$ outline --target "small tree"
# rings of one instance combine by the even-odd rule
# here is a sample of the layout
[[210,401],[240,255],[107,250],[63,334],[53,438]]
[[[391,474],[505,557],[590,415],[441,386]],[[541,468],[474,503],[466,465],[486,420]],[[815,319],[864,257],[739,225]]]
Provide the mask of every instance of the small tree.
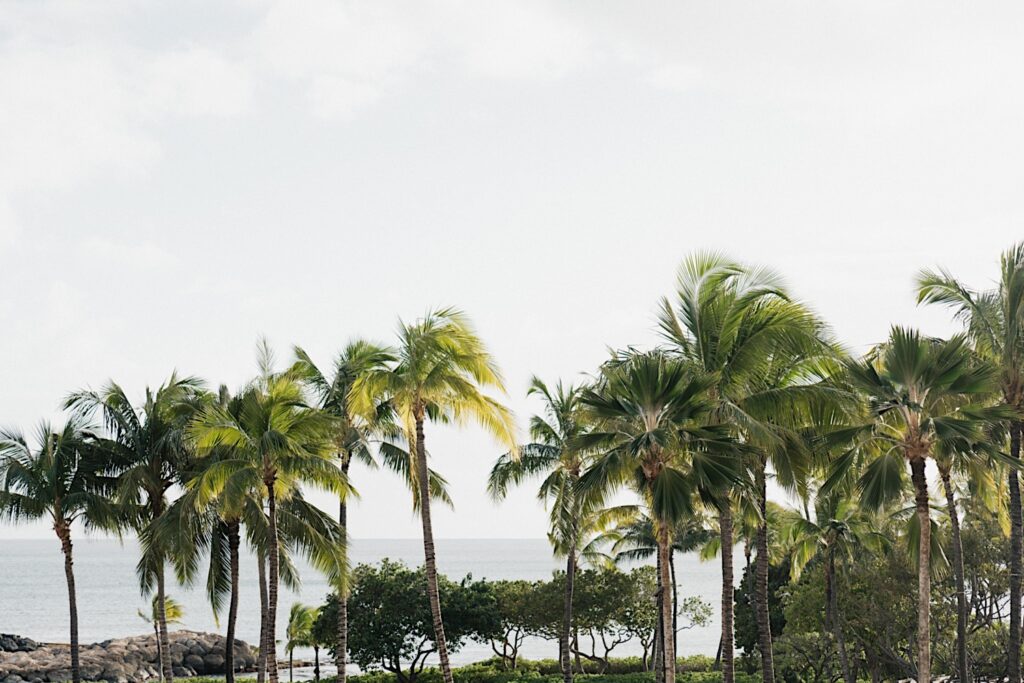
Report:
[[527,637],[533,635],[540,635],[541,631],[539,613],[536,606],[543,599],[540,588],[541,583],[522,580],[504,580],[490,583],[498,607],[497,620],[499,628],[490,639],[491,648],[500,659],[507,670],[517,668],[519,650]]

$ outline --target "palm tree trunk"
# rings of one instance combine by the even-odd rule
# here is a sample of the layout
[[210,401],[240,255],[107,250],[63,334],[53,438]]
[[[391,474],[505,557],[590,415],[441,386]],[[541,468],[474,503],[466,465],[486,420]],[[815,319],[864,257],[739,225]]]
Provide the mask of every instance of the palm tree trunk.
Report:
[[77,603],[74,572],[73,567],[73,549],[69,527],[62,525],[57,528],[57,534],[61,542],[64,561],[69,604],[70,642],[71,674],[73,683],[81,683],[81,674],[79,658],[79,644]]
[[661,567],[661,554],[656,552],[656,592],[655,597],[657,605],[657,618],[653,642],[652,665],[655,673],[654,677],[655,683],[664,683],[665,668],[663,627],[664,619],[663,603],[661,599],[664,589]]
[[675,683],[675,673],[676,663],[673,633],[671,592],[669,586],[671,581],[670,572],[670,540],[667,525],[662,523],[658,532],[659,571],[661,579],[661,587],[659,597],[661,609],[661,636],[664,661],[664,683]]
[[224,658],[225,662],[225,675],[226,683],[234,683],[235,679],[234,650],[235,632],[237,619],[239,599],[239,549],[240,541],[239,524],[236,520],[228,524],[228,528],[230,563],[230,579],[231,583],[227,629]]
[[294,672],[293,653],[293,649],[289,649],[289,679],[290,683],[294,683]]
[[319,649],[319,645],[314,645],[314,681],[319,683],[320,679]]
[[419,498],[425,558],[425,569],[427,584],[427,592],[432,615],[435,640],[440,666],[445,683],[454,683],[449,661],[449,657],[442,617],[437,578],[436,559],[430,511],[430,495],[422,407],[416,415],[416,452],[417,474],[419,489]]
[[566,580],[564,600],[562,628],[559,635],[560,657],[560,664],[564,682],[573,683],[573,674],[570,649],[570,643],[572,628],[572,608],[576,567],[576,551],[575,544],[571,544],[566,561]]
[[957,668],[959,675],[959,680],[963,683],[970,683],[972,679],[969,664],[967,648],[968,606],[966,598],[963,554],[959,518],[950,477],[949,471],[939,467],[940,475],[944,490],[951,527],[951,548],[956,590],[957,604]]
[[841,618],[838,603],[838,593],[836,583],[836,576],[834,551],[831,545],[827,548],[826,577],[826,598],[827,602],[826,615],[826,627],[831,630],[835,639],[838,658],[843,679],[845,683],[857,683],[849,664]]
[[762,516],[757,530],[756,547],[757,553],[755,563],[755,607],[763,683],[775,683],[770,616],[768,601],[768,583],[769,563],[767,541],[768,526],[767,517],[765,462],[762,456],[755,474],[759,509]]
[[674,557],[674,548],[670,546],[669,553],[669,562],[671,585],[672,621],[672,630],[673,650],[678,654],[678,597]]
[[931,529],[930,522],[929,501],[924,458],[920,456],[911,459],[912,480],[915,488],[915,501],[919,524],[918,595],[918,624],[917,628],[918,650],[918,681],[922,683],[931,682],[930,669],[930,538]]
[[[337,632],[335,659],[337,670],[337,683],[346,683],[348,617],[347,602],[347,581],[339,590]],[[347,500],[344,495],[339,498],[339,523],[343,535],[347,537]],[[343,474],[348,475],[351,461],[351,455],[343,452],[341,456],[341,467]],[[347,541],[345,551],[347,556]]]
[[274,488],[274,478],[268,478],[267,482],[268,498],[269,553],[268,572],[268,589],[266,643],[267,661],[267,678],[270,683],[278,683],[278,671],[276,653],[276,621],[279,581],[279,546],[277,526],[276,499]]
[[719,515],[720,537],[720,548],[722,572],[721,619],[722,625],[720,644],[723,683],[735,683],[734,662],[734,594],[733,579],[734,575],[733,562],[733,525],[731,503],[731,496],[727,496]]
[[162,678],[169,683],[173,680],[173,671],[169,647],[169,636],[167,627],[166,614],[165,575],[162,559],[156,570],[157,594],[158,649],[160,654]]
[[264,683],[266,678],[267,664],[267,649],[266,645],[267,631],[267,605],[268,601],[266,569],[267,560],[264,554],[257,552],[258,567],[259,590],[261,609],[261,615],[259,649],[257,661],[257,683]]
[[[1008,658],[1008,674],[1010,683],[1021,683],[1021,611],[1023,562],[1022,551],[1024,544],[1024,521],[1022,515],[1021,495],[1016,468],[1010,467],[1008,476],[1009,492],[1009,509],[1011,528],[1009,571],[1010,612]],[[1010,456],[1015,459],[1020,459],[1022,423],[1014,420],[1010,426]]]

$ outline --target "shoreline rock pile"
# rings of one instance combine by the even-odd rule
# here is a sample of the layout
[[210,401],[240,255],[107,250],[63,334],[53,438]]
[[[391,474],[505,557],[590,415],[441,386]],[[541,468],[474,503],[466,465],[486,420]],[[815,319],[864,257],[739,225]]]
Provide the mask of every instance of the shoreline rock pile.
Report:
[[[83,680],[116,683],[135,683],[159,678],[159,663],[155,635],[105,640],[104,642],[80,646],[80,666]],[[25,638],[0,633],[0,683],[50,683],[71,680],[69,646],[58,644],[40,644]],[[182,630],[170,632],[170,656],[175,676],[191,676],[224,673],[224,650],[225,638],[220,635]],[[236,671],[253,671],[256,664],[255,652],[248,644],[235,639],[234,649]]]

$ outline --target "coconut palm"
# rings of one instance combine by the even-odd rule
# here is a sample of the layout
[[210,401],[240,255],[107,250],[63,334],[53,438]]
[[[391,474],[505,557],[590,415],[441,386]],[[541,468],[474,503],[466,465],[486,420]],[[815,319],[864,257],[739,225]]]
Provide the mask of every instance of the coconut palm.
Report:
[[956,336],[946,341],[925,337],[911,328],[893,327],[887,342],[865,359],[845,363],[850,383],[866,395],[872,419],[870,423],[853,429],[858,445],[834,461],[832,473],[823,488],[828,495],[835,483],[843,479],[859,458],[866,459],[857,484],[863,505],[877,509],[901,496],[905,481],[904,467],[909,464],[915,501],[918,549],[918,597],[917,664],[919,680],[931,680],[930,641],[930,574],[932,542],[929,492],[925,464],[938,453],[968,452],[980,446],[990,425],[1012,416],[1005,408],[972,404],[973,400],[984,400],[996,385],[997,373],[991,366],[974,360],[964,336]]
[[[970,288],[943,269],[922,271],[917,278],[918,302],[942,304],[953,309],[957,318],[963,323],[976,351],[997,365],[999,372],[999,387],[1004,405],[1015,409],[1018,415],[1024,410],[1024,243],[1018,243],[1004,252],[1001,257],[998,284],[994,289],[978,290]],[[1009,681],[1021,682],[1022,580],[1024,573],[1024,528],[1018,470],[1011,466],[1008,470],[1010,529],[1010,606],[1009,641],[1007,648]],[[1010,421],[1010,457],[1020,460],[1021,438],[1024,429],[1019,416]]]
[[168,548],[147,541],[150,529],[169,506],[168,490],[181,481],[181,473],[186,469],[190,451],[184,430],[191,415],[190,408],[201,389],[201,382],[195,378],[178,376],[173,372],[168,381],[154,391],[146,387],[144,403],[136,407],[117,383],[111,382],[100,391],[82,390],[72,394],[65,400],[65,407],[85,416],[99,415],[108,433],[105,441],[107,456],[117,469],[119,485],[117,497],[121,504],[138,508],[136,530],[142,540],[143,553],[137,565],[140,587],[145,595],[155,590],[157,609],[157,644],[162,664],[161,676],[171,682],[173,675],[169,654],[169,639],[164,611],[165,567],[168,560]]
[[104,458],[100,455],[96,437],[81,418],[73,416],[59,431],[44,422],[39,426],[36,447],[31,447],[19,431],[0,430],[0,521],[18,522],[48,519],[61,544],[68,593],[71,670],[73,683],[81,683],[79,656],[78,613],[73,565],[72,528],[79,523],[87,529],[117,530],[122,521],[118,510],[111,500],[116,482],[104,472]]
[[431,609],[436,646],[445,683],[453,683],[441,613],[431,515],[431,499],[424,428],[426,421],[463,423],[473,420],[514,451],[516,443],[512,414],[502,405],[481,390],[490,387],[504,392],[503,381],[495,363],[464,313],[448,308],[430,312],[423,318],[411,324],[399,323],[399,344],[394,351],[397,361],[387,367],[369,370],[356,380],[351,393],[352,410],[365,418],[372,419],[381,403],[387,402],[394,411],[408,442],[415,447],[414,471],[417,478],[425,560],[426,587]]
[[[603,535],[599,542],[610,543],[610,553],[614,563],[644,561],[657,556],[658,549],[654,523],[643,507],[633,506],[630,511],[622,510],[617,514],[617,523]],[[671,530],[671,546],[669,552],[669,572],[671,587],[673,645],[677,653],[679,602],[674,558],[676,553],[687,553],[702,549],[718,535],[711,530],[704,511],[698,509],[698,514],[677,522]],[[658,572],[658,588],[660,591],[660,572]]]
[[806,565],[816,558],[821,558],[824,565],[825,597],[825,627],[833,636],[844,683],[856,683],[855,673],[850,664],[843,627],[843,618],[838,599],[838,572],[843,562],[853,560],[858,551],[880,551],[887,543],[886,536],[876,531],[878,521],[848,498],[834,493],[816,497],[812,516],[807,516],[796,509],[784,509],[779,514],[779,533],[790,557],[791,579],[797,581]]
[[[328,415],[306,404],[301,384],[294,375],[270,373],[269,354],[264,353],[263,376],[240,393],[234,411],[215,404],[206,407],[189,429],[201,454],[217,449],[229,449],[230,455],[212,464],[195,483],[198,504],[201,508],[236,482],[240,490],[247,490],[255,481],[262,490],[261,499],[266,501],[266,543],[257,553],[261,572],[266,571],[266,626],[261,642],[261,655],[266,657],[267,677],[273,683],[278,680],[275,651],[277,602],[281,568],[278,503],[294,496],[300,484],[307,483],[340,495],[348,493],[347,479],[332,460],[330,437],[334,421]],[[332,566],[325,567],[330,580],[339,582],[343,569],[344,556],[336,552]]]
[[544,414],[531,416],[530,433],[533,442],[500,457],[490,472],[488,488],[492,496],[500,500],[506,496],[510,487],[522,483],[527,477],[544,476],[537,496],[549,510],[549,537],[556,555],[566,559],[566,578],[561,629],[559,633],[560,663],[564,682],[572,683],[573,675],[570,654],[572,634],[572,606],[575,575],[582,545],[583,518],[594,513],[598,503],[597,496],[584,501],[577,491],[577,485],[584,463],[584,454],[575,444],[588,428],[580,398],[581,388],[558,382],[552,391],[540,378],[533,377],[527,394],[543,399]]
[[[369,420],[350,409],[350,393],[356,380],[370,370],[382,370],[395,359],[387,350],[364,340],[357,340],[348,344],[335,360],[330,375],[318,368],[306,351],[299,347],[294,348],[296,360],[291,370],[315,393],[319,409],[335,418],[332,440],[341,470],[347,477],[354,459],[373,469],[380,467],[373,454],[374,441],[384,466],[404,477],[413,493],[415,510],[419,510],[419,494],[409,453],[397,443],[402,434],[393,420],[393,412],[387,403],[379,404]],[[348,619],[347,600],[343,597],[339,601],[337,635],[335,655],[339,683],[344,683],[346,676]],[[445,479],[432,469],[428,473],[432,498],[451,505]],[[339,522],[344,532],[347,528],[347,499],[343,495],[339,500]],[[338,589],[344,597],[348,590],[342,584]]]
[[296,602],[292,604],[286,629],[286,643],[285,648],[289,655],[289,681],[294,681],[294,649],[298,647],[312,647],[315,642],[313,634],[313,626],[316,620],[318,609],[314,607],[304,605]]
[[672,527],[679,521],[697,515],[697,498],[711,499],[713,493],[736,483],[739,478],[725,428],[708,424],[713,403],[708,393],[714,380],[661,352],[627,354],[604,366],[596,386],[583,392],[581,399],[595,423],[593,430],[579,437],[579,446],[596,451],[592,464],[580,478],[579,487],[584,494],[595,492],[607,493],[624,484],[633,488],[650,511],[657,540],[661,591],[659,601],[663,681],[675,683],[675,663],[671,604],[669,565]]
[[[791,301],[779,276],[769,270],[743,265],[714,253],[695,253],[680,266],[675,297],[662,299],[659,321],[661,332],[674,351],[715,379],[708,390],[713,404],[711,419],[717,424],[731,425],[737,436],[749,443],[762,444],[762,455],[779,455],[780,475],[792,470],[784,460],[787,453],[781,446],[777,432],[765,418],[779,415],[770,405],[780,396],[763,385],[763,378],[771,375],[770,367],[781,357],[818,355],[822,346],[823,329],[806,308]],[[722,667],[724,683],[734,683],[733,505],[725,502],[718,504],[722,571]],[[772,679],[770,635],[763,624],[759,629],[762,639],[763,675],[767,681]],[[752,405],[760,405],[766,409],[751,413]],[[763,471],[760,462],[755,460],[755,471]],[[733,492],[724,490],[723,497],[728,499]]]
[[[163,671],[165,654],[163,649],[159,647],[159,625],[161,621],[161,607],[163,623],[169,625],[183,623],[184,611],[181,605],[165,594],[162,604],[158,595],[154,594],[149,609],[145,611],[140,609],[137,612],[141,619],[152,626],[154,633],[154,638],[158,645],[158,659],[160,670]],[[170,660],[170,655],[168,650],[166,657]]]

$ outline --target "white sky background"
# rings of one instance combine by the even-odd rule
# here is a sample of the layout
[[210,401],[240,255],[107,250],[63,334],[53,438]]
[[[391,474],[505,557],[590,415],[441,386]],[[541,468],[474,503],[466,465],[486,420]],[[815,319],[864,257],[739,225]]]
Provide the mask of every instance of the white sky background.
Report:
[[[411,3],[241,2],[4,2],[0,16],[0,424],[30,428],[70,390],[114,378],[136,394],[176,369],[235,387],[253,375],[256,337],[266,334],[284,360],[297,342],[324,364],[354,334],[389,342],[399,315],[410,320],[432,306],[453,304],[467,310],[502,365],[521,426],[538,405],[523,396],[530,376],[572,379],[601,362],[608,346],[652,343],[655,301],[671,291],[677,262],[694,249],[711,248],[779,269],[855,351],[883,338],[891,322],[913,324],[938,335],[953,330],[944,313],[915,308],[911,278],[920,267],[942,264],[979,286],[994,278],[999,251],[1023,237],[1024,73],[1023,8],[1011,3],[569,3],[437,1]],[[428,428],[434,464],[450,481],[458,510],[434,513],[439,537],[538,537],[546,529],[531,486],[498,506],[485,495],[485,475],[501,449],[477,431]],[[418,536],[406,493],[392,475],[358,470],[353,473],[362,496],[350,518],[355,537]],[[50,535],[47,526],[0,527],[0,538]]]

